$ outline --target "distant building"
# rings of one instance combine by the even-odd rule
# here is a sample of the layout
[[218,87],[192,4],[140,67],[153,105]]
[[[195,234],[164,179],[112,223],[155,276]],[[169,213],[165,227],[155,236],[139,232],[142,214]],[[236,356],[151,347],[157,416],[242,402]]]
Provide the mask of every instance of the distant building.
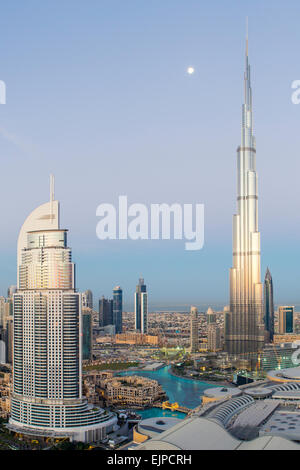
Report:
[[159,337],[154,335],[148,335],[139,333],[135,333],[131,332],[129,333],[117,334],[115,340],[116,344],[125,344],[140,345],[144,345],[148,344],[149,345],[158,346],[159,344]]
[[113,300],[109,299],[106,299],[103,295],[102,297],[99,301],[99,326],[101,327],[105,327],[109,325],[113,325]]
[[87,308],[83,308],[85,309],[82,309],[82,359],[85,360],[91,360],[92,358],[92,345],[93,341],[92,334],[92,310]]
[[293,333],[293,327],[294,311],[294,307],[292,306],[279,306],[278,308],[279,324],[279,334],[292,333]]
[[122,315],[123,305],[122,294],[123,296],[122,290],[120,286],[116,286],[113,290],[113,323],[115,326],[115,330],[116,334],[122,333]]
[[190,315],[190,346],[191,352],[197,352],[199,348],[199,337],[198,328],[199,328],[198,321],[198,311],[196,307],[192,306],[191,308]]
[[135,326],[135,330],[143,333],[147,333],[148,329],[148,297],[146,285],[144,283],[144,279],[140,277],[139,283],[136,287],[136,291],[134,295],[134,304]]
[[207,310],[207,322],[208,324],[215,323],[216,321],[216,315],[214,311],[213,311],[211,307],[210,306]]
[[264,323],[265,329],[268,334],[269,339],[272,343],[274,335],[274,313],[273,290],[273,283],[271,274],[268,268],[267,269],[264,282]]
[[299,346],[295,343],[286,343],[275,344],[269,345],[265,345],[260,355],[259,366],[260,370],[267,371],[275,369],[281,369],[295,367],[292,358],[292,354],[296,351]]
[[0,364],[6,364],[6,346],[5,341],[3,336],[3,340],[1,336],[0,343]]
[[5,297],[0,297],[0,328],[3,327],[4,318],[5,314],[5,307],[6,301]]
[[7,293],[7,297],[10,298],[12,298],[14,293],[16,293],[17,289],[17,286],[16,285],[12,285],[10,286],[9,287]]
[[86,291],[82,293],[82,308],[88,308],[93,309],[93,295],[91,290],[86,290]]
[[300,334],[296,334],[292,333],[291,334],[285,333],[287,334],[275,334],[273,340],[274,344],[289,343],[300,341]]
[[220,329],[217,325],[216,323],[210,323],[208,326],[208,342],[207,346],[209,351],[215,352],[221,349],[221,338]]
[[115,325],[111,324],[112,325],[108,325],[104,327],[103,328],[103,333],[106,335],[114,336],[116,334],[116,330]]
[[13,363],[13,315],[12,315],[7,318],[6,324],[5,335],[6,355],[6,363],[11,364]]
[[13,302],[12,297],[5,298],[0,296],[0,334],[2,343],[1,363],[8,363],[12,364],[12,354],[13,336],[12,332],[13,312]]

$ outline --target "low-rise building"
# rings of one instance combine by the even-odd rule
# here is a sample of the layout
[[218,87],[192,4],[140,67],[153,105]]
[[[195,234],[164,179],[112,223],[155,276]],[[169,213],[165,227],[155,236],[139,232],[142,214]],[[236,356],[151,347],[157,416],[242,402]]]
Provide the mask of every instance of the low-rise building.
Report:
[[161,386],[157,381],[145,377],[135,376],[125,376],[121,377],[115,377],[111,379],[104,380],[101,384],[107,404],[124,405],[128,405],[136,407],[143,407],[151,405],[157,401],[161,401],[165,396]]
[[118,344],[142,345],[147,345],[147,344],[155,346],[159,346],[159,338],[158,336],[139,333],[133,333],[135,332],[131,333],[127,333],[117,334],[115,337],[115,343]]

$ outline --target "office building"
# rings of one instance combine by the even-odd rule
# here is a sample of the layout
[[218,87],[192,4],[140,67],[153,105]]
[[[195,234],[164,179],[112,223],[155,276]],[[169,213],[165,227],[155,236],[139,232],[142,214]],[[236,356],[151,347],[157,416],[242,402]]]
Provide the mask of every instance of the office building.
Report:
[[274,312],[273,289],[273,283],[271,274],[268,268],[267,269],[264,282],[264,322],[265,330],[268,334],[269,341],[273,342],[274,332]]
[[275,369],[282,369],[286,368],[295,367],[292,357],[294,352],[299,348],[299,344],[295,342],[283,342],[275,344],[268,344],[264,346],[260,354],[259,369],[263,371],[267,371]]
[[92,310],[87,308],[83,308],[82,311],[82,359],[85,360],[91,360],[92,358],[92,349],[93,339],[92,316]]
[[9,287],[7,291],[7,296],[8,298],[12,298],[14,293],[16,292],[17,288],[17,287],[18,286],[13,285],[9,286]]
[[116,286],[113,290],[113,323],[115,326],[115,330],[116,334],[118,334],[122,333],[122,316],[123,302],[122,297],[123,295],[122,290],[120,286]]
[[207,310],[207,323],[208,325],[212,323],[215,323],[216,321],[216,314],[212,309],[210,306]]
[[198,311],[196,307],[192,306],[191,308],[190,315],[190,348],[191,352],[197,352],[199,348],[199,334],[198,330],[199,328],[198,315]]
[[208,326],[208,331],[207,336],[208,340],[207,347],[208,351],[216,352],[216,351],[220,350],[222,346],[221,341],[221,336],[220,329],[217,325],[216,323],[210,323]]
[[86,290],[86,291],[82,293],[82,308],[86,308],[93,309],[93,295],[91,290]]
[[278,309],[279,326],[279,330],[278,333],[280,334],[293,333],[294,310],[294,306],[279,306]]
[[135,330],[141,333],[147,333],[148,329],[148,295],[146,286],[144,283],[144,279],[140,277],[139,283],[136,287],[136,291],[134,295],[134,304],[135,326]]
[[101,327],[105,327],[109,325],[113,325],[113,300],[107,299],[103,296],[102,297],[99,301],[99,326]]

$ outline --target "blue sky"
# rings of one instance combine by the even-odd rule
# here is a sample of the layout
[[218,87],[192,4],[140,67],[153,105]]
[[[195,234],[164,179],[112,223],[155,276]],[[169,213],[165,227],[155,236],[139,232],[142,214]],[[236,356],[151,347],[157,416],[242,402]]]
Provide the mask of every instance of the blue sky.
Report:
[[[300,40],[299,20],[300,6],[298,1],[255,0],[248,2],[237,0],[202,1],[198,0],[66,0],[61,1],[15,0],[1,5],[0,30],[0,78],[7,84],[7,104],[0,107],[1,205],[3,225],[0,234],[0,293],[5,294],[7,285],[16,283],[15,254],[18,231],[29,212],[49,198],[49,172],[56,176],[56,196],[61,202],[62,225],[70,230],[69,241],[77,267],[77,285],[82,290],[91,288],[95,296],[110,295],[115,284],[123,286],[125,302],[130,306],[138,276],[143,275],[151,293],[150,299],[153,305],[196,304],[224,304],[228,302],[228,271],[231,264],[231,222],[235,209],[236,149],[239,144],[243,83],[245,19],[249,15],[249,53],[252,70],[254,129],[257,141],[257,168],[259,179],[260,228],[262,241],[262,274],[268,265],[273,274],[276,303],[300,303],[299,284],[299,201],[300,106],[291,103],[291,82],[300,78],[299,46]],[[101,241],[96,238],[96,207],[103,202],[116,203],[120,194],[126,194],[130,203],[205,203],[205,246],[200,252],[186,252],[181,241]],[[195,74],[189,77],[185,71],[190,64],[195,67]]]

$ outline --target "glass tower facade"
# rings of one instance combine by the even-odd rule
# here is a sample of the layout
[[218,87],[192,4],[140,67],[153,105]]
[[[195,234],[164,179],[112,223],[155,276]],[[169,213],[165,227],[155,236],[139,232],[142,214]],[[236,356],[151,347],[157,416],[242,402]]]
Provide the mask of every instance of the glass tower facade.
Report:
[[265,329],[269,335],[269,339],[272,343],[274,335],[274,313],[273,290],[273,283],[271,274],[268,268],[267,269],[264,282],[264,321]]
[[148,297],[146,285],[144,283],[144,279],[140,277],[139,283],[136,287],[136,291],[134,295],[134,303],[135,325],[135,330],[143,333],[147,333],[148,329]]
[[107,299],[103,296],[99,301],[99,325],[100,327],[104,327],[109,325],[113,325],[113,300]]
[[82,359],[85,360],[91,360],[92,358],[92,346],[93,342],[92,327],[92,313],[91,309],[83,309],[82,314]]
[[115,326],[115,330],[116,334],[122,333],[122,310],[123,306],[122,295],[122,290],[120,286],[116,286],[113,290],[113,323]]
[[294,310],[294,306],[279,306],[278,310],[279,322],[279,334],[293,333]]

